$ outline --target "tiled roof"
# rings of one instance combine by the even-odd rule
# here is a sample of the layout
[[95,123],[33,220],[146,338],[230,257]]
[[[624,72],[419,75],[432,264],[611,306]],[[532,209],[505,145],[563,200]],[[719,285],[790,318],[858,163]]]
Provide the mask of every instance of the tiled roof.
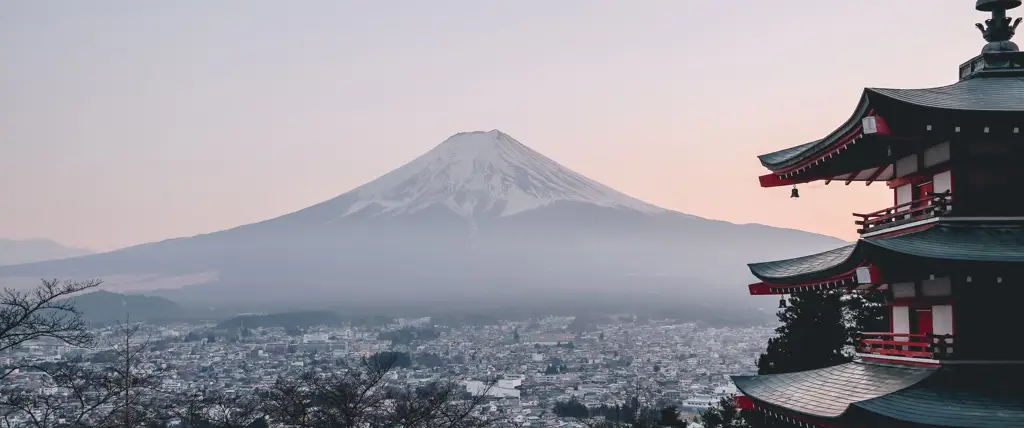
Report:
[[733,380],[739,390],[753,399],[815,417],[835,418],[841,416],[852,404],[885,396],[913,385],[936,373],[934,369],[911,366],[900,366],[858,362],[852,362],[822,369],[783,374],[752,376],[734,376]]
[[862,240],[868,244],[903,254],[943,260],[997,262],[1024,262],[1024,228],[1020,225],[981,225],[965,223],[943,223],[920,232],[879,238],[866,238]]
[[951,85],[942,87],[925,89],[904,89],[868,88],[867,91],[896,100],[924,107],[950,110],[1020,112],[1024,111],[1024,77],[985,77],[961,81]]
[[783,165],[787,160],[799,158],[804,153],[812,149],[824,140],[817,140],[808,143],[774,152],[758,156],[763,165],[768,166],[776,166]]
[[860,101],[852,116],[838,128],[824,138],[797,146],[762,155],[758,157],[762,165],[770,169],[778,169],[785,168],[797,163],[809,155],[824,149],[833,143],[838,139],[854,130],[861,122],[862,118],[868,109],[869,105],[867,95],[861,97]]
[[750,271],[760,279],[767,282],[796,280],[809,275],[819,276],[828,272],[841,273],[853,269],[858,261],[852,258],[857,245],[852,244],[843,247],[817,254],[790,259],[775,261],[749,264]]
[[837,129],[822,139],[759,156],[762,165],[773,170],[787,168],[826,148],[856,127],[869,107],[870,101],[877,97],[898,101],[926,108],[961,111],[1006,112],[1024,112],[1024,77],[980,77],[957,82],[951,85],[936,88],[912,89],[866,88],[859,104],[853,116]]
[[880,397],[854,404],[872,413],[895,419],[923,425],[974,428],[1024,428],[1024,394],[1019,387],[1024,379],[1019,366],[989,365],[949,365],[944,367],[927,379],[908,388]]
[[939,260],[977,262],[1010,263],[1024,263],[1024,224],[1005,224],[997,225],[945,220],[927,229],[894,236],[863,238],[857,243],[821,253],[790,259],[748,264],[749,269],[756,277],[766,282],[776,284],[793,284],[824,279],[853,270],[864,261],[870,262],[878,248],[912,256]]

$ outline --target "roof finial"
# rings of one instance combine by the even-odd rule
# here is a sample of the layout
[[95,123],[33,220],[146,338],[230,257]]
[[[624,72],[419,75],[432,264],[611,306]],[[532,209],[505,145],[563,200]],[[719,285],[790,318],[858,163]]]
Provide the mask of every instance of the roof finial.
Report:
[[992,13],[992,18],[985,21],[985,25],[979,23],[975,25],[981,31],[985,40],[989,42],[983,49],[983,53],[992,52],[1014,52],[1019,51],[1018,45],[1009,40],[1013,38],[1016,29],[1022,19],[1018,18],[1011,23],[1012,18],[1006,17],[1006,11],[1021,6],[1022,0],[977,0],[976,9],[980,11]]

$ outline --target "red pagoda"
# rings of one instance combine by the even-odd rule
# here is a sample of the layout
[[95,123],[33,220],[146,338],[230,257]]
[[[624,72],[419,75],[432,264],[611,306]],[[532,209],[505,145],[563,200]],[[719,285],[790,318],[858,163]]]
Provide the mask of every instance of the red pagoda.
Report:
[[770,173],[760,177],[762,187],[793,186],[808,182],[886,183],[893,194],[894,206],[853,216],[861,237],[857,243],[823,253],[792,259],[750,264],[749,269],[761,282],[748,286],[751,295],[783,295],[801,291],[887,293],[891,318],[889,332],[863,332],[853,362],[811,371],[732,378],[743,395],[738,401],[767,426],[825,427],[1024,427],[1024,337],[1015,331],[1017,310],[1024,309],[1024,54],[1011,40],[1021,20],[1007,17],[1007,11],[1021,6],[1021,0],[977,0],[976,10],[991,13],[991,18],[978,25],[987,43],[980,54],[959,66],[959,81],[949,86],[926,89],[865,89],[851,117],[825,138],[758,157]]

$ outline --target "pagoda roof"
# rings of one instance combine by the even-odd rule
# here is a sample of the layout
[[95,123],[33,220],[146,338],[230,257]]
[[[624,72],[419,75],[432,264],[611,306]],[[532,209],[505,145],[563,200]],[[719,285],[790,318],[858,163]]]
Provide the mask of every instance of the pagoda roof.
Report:
[[1009,263],[1017,263],[1024,262],[1024,226],[1010,224],[996,225],[960,224],[954,223],[940,223],[933,227],[917,232],[878,238],[866,238],[861,241],[873,246],[899,253],[919,257],[952,261],[967,261]]
[[732,380],[740,391],[749,397],[762,402],[815,417],[832,418],[840,417],[855,403],[883,397],[918,383],[935,373],[934,368],[905,365],[901,366],[875,363],[852,362],[821,369],[781,374],[750,376],[733,376]]
[[733,380],[739,390],[750,398],[766,404],[813,417],[831,419],[841,418],[855,409],[893,420],[928,426],[970,427],[975,428],[1024,427],[1024,391],[1019,387],[1024,380],[1019,366],[995,365],[949,365],[936,368],[857,361],[822,369],[783,374],[752,376],[734,376]]
[[872,88],[866,89],[872,96],[876,95],[923,107],[948,110],[971,111],[1004,112],[1024,112],[1024,77],[1010,76],[1006,77],[982,77],[965,80],[946,86],[927,89],[894,89]]
[[833,146],[861,126],[861,120],[866,115],[869,108],[869,102],[865,91],[853,115],[837,129],[823,138],[793,147],[758,156],[763,166],[773,170],[783,169],[797,164]]
[[829,273],[840,273],[854,269],[860,260],[853,257],[858,244],[851,244],[842,247],[816,254],[796,258],[774,261],[748,264],[748,266],[753,274],[763,281],[770,282],[785,283],[825,276]]
[[909,387],[883,396],[853,404],[871,413],[889,418],[922,425],[983,428],[1024,427],[1024,394],[1020,387],[1024,380],[1019,366],[993,365],[949,365],[941,368],[928,378]]
[[837,145],[842,145],[843,141],[864,134],[859,132],[864,117],[871,115],[875,107],[881,104],[894,102],[912,105],[920,108],[956,111],[983,112],[1004,112],[1011,113],[1024,112],[1024,76],[988,76],[962,80],[953,84],[941,87],[917,89],[865,88],[856,109],[851,117],[834,131],[821,139],[758,156],[763,166],[774,171],[781,171],[811,159],[819,158],[837,149]]
[[1002,263],[1024,263],[1024,224],[1018,223],[992,224],[980,224],[969,222],[959,222],[946,219],[913,232],[861,238],[857,243],[820,253],[791,259],[748,264],[749,269],[759,279],[770,284],[799,284],[826,280],[852,271],[868,263],[881,250],[922,258],[946,261]]

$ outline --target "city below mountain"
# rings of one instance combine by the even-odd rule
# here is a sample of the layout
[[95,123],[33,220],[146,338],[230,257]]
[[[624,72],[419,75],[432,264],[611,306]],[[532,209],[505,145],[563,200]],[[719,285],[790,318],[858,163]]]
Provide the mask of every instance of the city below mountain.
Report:
[[[729,301],[742,295],[749,277],[743,264],[752,261],[783,258],[839,247],[843,242],[832,237],[759,225],[739,225],[666,210],[620,193],[569,169],[497,131],[459,133],[413,161],[377,179],[330,200],[284,216],[215,233],[151,243],[100,254],[0,268],[0,283],[9,284],[41,277],[103,278],[124,290],[153,290],[176,301],[208,305],[271,305],[278,307],[349,305],[499,305],[547,300],[571,301],[583,298],[677,299],[693,304]],[[766,301],[741,299],[748,304],[766,305]]]

